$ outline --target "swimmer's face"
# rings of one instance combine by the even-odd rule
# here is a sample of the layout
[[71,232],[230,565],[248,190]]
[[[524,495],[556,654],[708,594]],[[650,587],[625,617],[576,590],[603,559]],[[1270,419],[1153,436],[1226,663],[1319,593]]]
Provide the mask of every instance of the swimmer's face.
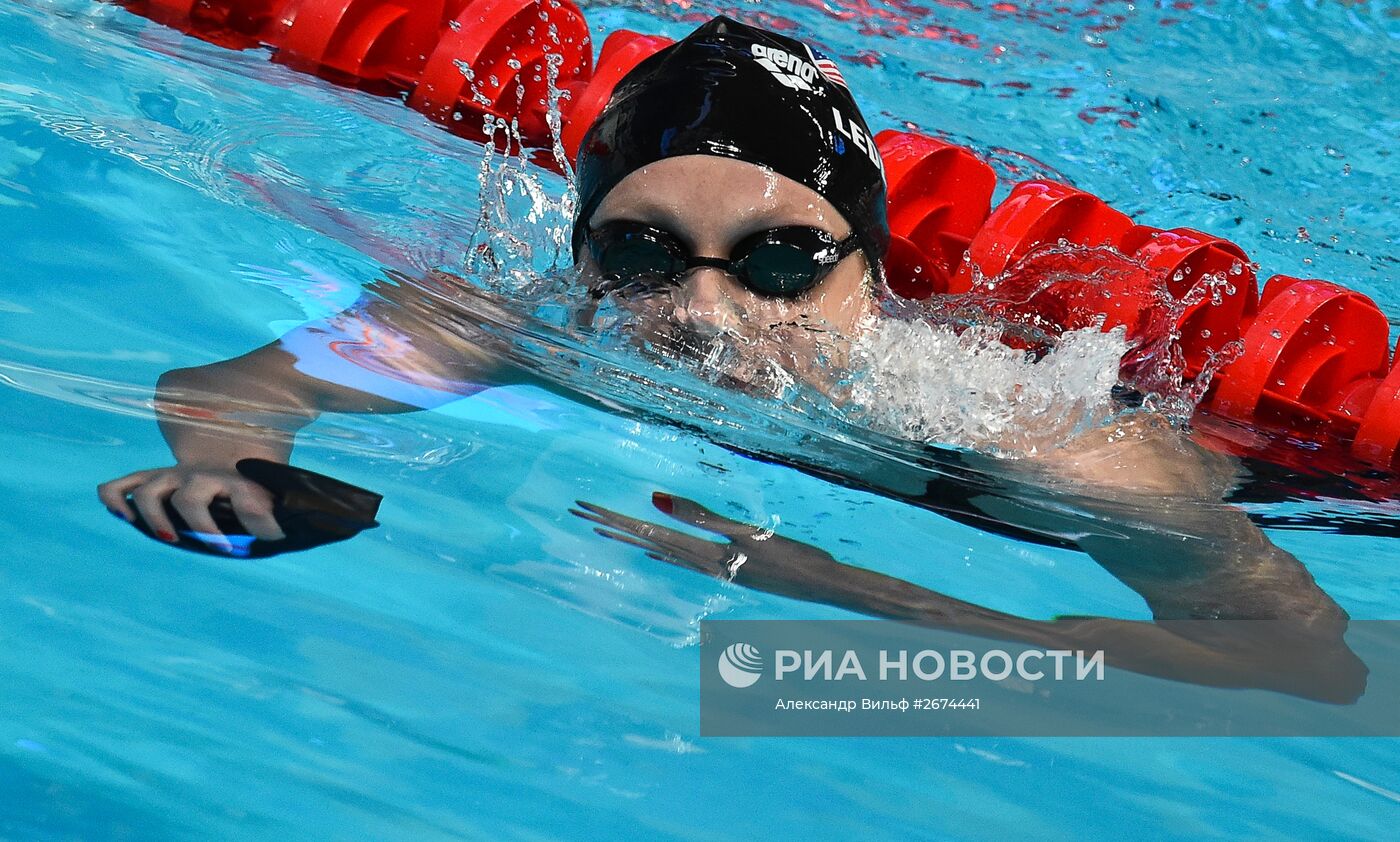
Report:
[[[816,287],[794,298],[765,297],[751,291],[722,269],[700,266],[680,278],[675,286],[626,302],[657,337],[684,337],[693,343],[720,336],[738,345],[747,359],[772,358],[803,379],[820,384],[829,363],[843,364],[849,343],[866,325],[873,309],[864,252],[856,251],[841,261]],[[637,221],[671,232],[696,256],[730,258],[733,247],[751,233],[786,226],[811,226],[825,231],[839,241],[851,234],[850,225],[831,203],[806,186],[757,165],[714,156],[694,155],[665,159],[631,173],[609,192],[589,221],[594,228],[613,221]],[[585,252],[583,267],[590,283],[597,283],[597,269]]]

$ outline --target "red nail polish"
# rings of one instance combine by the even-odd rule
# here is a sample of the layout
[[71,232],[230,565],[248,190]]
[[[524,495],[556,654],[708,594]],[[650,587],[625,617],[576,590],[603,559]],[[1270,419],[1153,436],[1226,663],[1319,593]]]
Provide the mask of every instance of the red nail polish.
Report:
[[177,539],[175,535],[167,531],[157,531],[157,536],[162,540],[168,542],[173,542]]
[[672,513],[673,509],[673,500],[670,495],[660,492],[654,492],[652,496],[653,505],[659,510],[668,515]]

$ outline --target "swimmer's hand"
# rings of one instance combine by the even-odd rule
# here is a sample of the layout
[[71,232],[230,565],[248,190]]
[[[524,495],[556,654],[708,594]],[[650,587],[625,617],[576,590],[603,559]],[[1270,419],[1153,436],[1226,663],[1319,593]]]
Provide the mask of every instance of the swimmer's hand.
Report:
[[248,458],[237,461],[234,473],[216,469],[179,467],[136,473],[100,486],[99,495],[111,511],[145,534],[192,551],[244,558],[257,558],[306,549],[344,540],[378,525],[375,519],[382,496],[327,476],[266,459]]
[[140,471],[98,485],[98,496],[110,512],[132,524],[142,518],[158,539],[170,543],[178,542],[177,528],[166,512],[167,501],[185,522],[189,530],[206,537],[206,543],[221,549],[228,549],[228,536],[219,527],[210,508],[216,498],[227,498],[235,516],[247,534],[266,541],[277,541],[286,537],[273,513],[274,500],[272,492],[233,469],[194,465],[177,465],[171,467]]
[[872,616],[922,623],[968,632],[1018,638],[1043,626],[965,602],[871,570],[841,562],[823,549],[775,534],[772,530],[726,518],[689,499],[657,492],[652,496],[655,507],[679,521],[724,536],[726,542],[709,541],[581,501],[572,513],[595,524],[598,535],[641,548],[652,558],[775,595],[836,606]]
[[649,557],[758,590],[802,600],[821,601],[830,596],[831,586],[855,568],[840,562],[820,548],[779,536],[771,530],[726,518],[689,499],[656,492],[652,499],[654,507],[679,521],[716,534],[728,540],[720,542],[706,540],[579,500],[572,513],[595,524],[595,532],[604,537],[641,548]]

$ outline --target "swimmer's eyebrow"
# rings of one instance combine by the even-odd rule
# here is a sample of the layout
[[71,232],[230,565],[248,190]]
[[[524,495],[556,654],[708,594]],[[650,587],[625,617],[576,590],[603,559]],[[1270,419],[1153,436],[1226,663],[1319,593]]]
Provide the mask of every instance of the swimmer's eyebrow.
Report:
[[[595,227],[618,220],[633,221],[655,226],[676,234],[687,247],[694,248],[689,221],[685,214],[672,206],[643,198],[622,212],[596,213],[591,224]],[[851,228],[838,214],[835,219],[817,222],[794,218],[780,209],[766,209],[734,220],[736,224],[728,233],[728,239],[732,245],[755,233],[785,226],[811,226],[824,230],[838,240],[851,236]]]
[[[616,212],[605,206],[594,214],[590,224],[595,227],[611,222],[622,220],[639,222],[649,224],[679,233],[685,219],[677,219],[678,215],[671,208],[648,199],[644,199]],[[604,210],[611,211],[604,214]]]
[[826,219],[816,220],[795,218],[778,210],[768,210],[743,219],[744,224],[736,227],[732,240],[737,242],[752,234],[773,229],[778,227],[795,226],[813,227],[825,231],[837,240],[843,239],[851,234],[851,228],[839,215],[834,219]]

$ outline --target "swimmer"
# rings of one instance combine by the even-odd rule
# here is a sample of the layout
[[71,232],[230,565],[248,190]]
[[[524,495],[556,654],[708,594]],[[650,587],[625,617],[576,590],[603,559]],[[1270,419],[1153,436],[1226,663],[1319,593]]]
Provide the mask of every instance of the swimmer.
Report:
[[[718,339],[737,351],[726,369],[726,384],[761,391],[769,360],[839,400],[836,378],[853,343],[879,318],[880,262],[889,242],[883,169],[869,129],[839,74],[803,42],[718,17],[640,64],[622,82],[584,139],[575,170],[580,203],[572,238],[584,296],[615,301],[636,319],[646,343],[674,356],[700,358]],[[1005,476],[957,493],[924,478],[931,494],[898,496],[988,527],[1083,550],[1144,598],[1157,619],[1278,619],[1297,631],[1295,645],[1319,671],[1286,684],[1290,691],[1342,701],[1359,695],[1366,671],[1341,641],[1348,619],[1295,558],[1273,545],[1242,511],[1219,503],[1237,477],[1233,462],[1201,449],[1167,425],[1142,416],[1030,459],[961,466],[979,477]],[[249,533],[268,542],[284,537],[268,490],[238,472],[237,462],[251,458],[288,463],[297,432],[325,412],[405,412],[433,404],[425,393],[467,393],[520,382],[561,389],[506,361],[487,330],[445,329],[427,301],[398,295],[371,302],[231,360],[167,372],[158,383],[158,419],[177,464],[131,474],[100,485],[101,501],[126,520],[142,519],[165,541],[178,540],[166,501],[195,533],[218,537],[210,505],[223,499]],[[1136,652],[1118,661],[1157,674],[1203,676],[1221,663],[1264,662],[1271,641],[1201,642],[1159,625],[1091,618],[1056,625],[1002,615],[832,560],[823,551],[785,540],[749,545],[741,574],[713,567],[712,548],[679,541],[678,533],[590,505],[579,511],[617,539],[636,543],[663,559],[785,595],[826,601],[868,614],[940,622],[954,628],[1030,641],[1073,628],[1080,642],[1100,641],[1108,628]],[[316,366],[317,354],[334,335],[362,335],[366,330],[392,333],[394,354],[365,352],[358,364],[381,373],[385,388],[360,388]],[[677,501],[674,514],[743,542],[753,534],[689,501]],[[889,490],[887,477],[855,479],[869,488]]]

